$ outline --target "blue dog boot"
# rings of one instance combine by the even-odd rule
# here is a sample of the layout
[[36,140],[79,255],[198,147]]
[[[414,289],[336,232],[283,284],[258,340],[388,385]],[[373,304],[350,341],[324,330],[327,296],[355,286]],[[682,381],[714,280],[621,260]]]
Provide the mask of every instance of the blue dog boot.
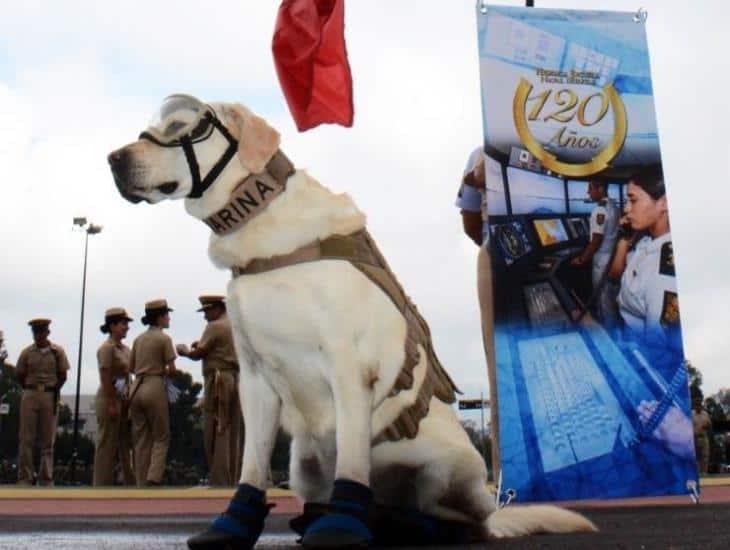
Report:
[[189,538],[187,542],[188,546],[191,550],[248,550],[252,548],[258,539],[264,527],[264,521],[271,506],[266,504],[264,492],[248,484],[240,484],[226,511],[215,519],[209,528],[204,532]]
[[368,546],[373,538],[370,527],[372,522],[372,515],[374,511],[373,494],[369,487],[351,480],[340,479],[335,481],[333,492],[327,507],[329,511],[317,519],[308,526],[301,540],[303,547],[309,549],[331,549],[364,548]]

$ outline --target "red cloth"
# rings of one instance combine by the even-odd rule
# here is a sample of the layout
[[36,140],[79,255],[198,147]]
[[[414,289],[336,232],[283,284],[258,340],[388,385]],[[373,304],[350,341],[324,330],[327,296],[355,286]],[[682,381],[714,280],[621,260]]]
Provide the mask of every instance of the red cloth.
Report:
[[278,12],[272,46],[273,55],[279,80],[291,112],[299,131],[304,131],[323,123],[337,123],[350,128],[353,119],[352,80],[344,38],[344,0],[283,0]]

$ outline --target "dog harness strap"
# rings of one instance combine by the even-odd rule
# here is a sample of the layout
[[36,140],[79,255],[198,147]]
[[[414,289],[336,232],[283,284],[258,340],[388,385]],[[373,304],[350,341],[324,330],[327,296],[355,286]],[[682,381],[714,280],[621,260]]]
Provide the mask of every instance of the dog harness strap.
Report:
[[343,260],[368,264],[377,267],[377,258],[370,254],[367,245],[363,246],[365,229],[347,236],[335,235],[328,238],[323,241],[317,240],[296,250],[291,253],[272,257],[267,259],[256,259],[251,261],[244,267],[232,267],[233,276],[259,273],[301,263],[322,260]]
[[432,396],[446,403],[453,403],[460,392],[441,364],[433,348],[429,327],[411,300],[406,294],[366,229],[348,235],[334,235],[322,241],[317,240],[290,253],[266,259],[254,259],[243,267],[232,267],[233,276],[251,275],[302,263],[323,260],[341,260],[348,261],[383,291],[406,319],[407,327],[404,363],[391,391],[390,396],[412,388],[414,383],[413,369],[421,362],[420,347],[425,352],[427,363],[426,374],[411,404],[403,410],[397,419],[374,438],[373,444],[388,440],[396,441],[404,437],[413,438],[417,435],[420,420],[427,414]]
[[[189,198],[199,198],[213,183],[236,153],[238,148],[238,142],[230,133],[227,129],[216,117],[208,116],[208,120],[222,133],[229,143],[228,147],[222,156],[201,182],[200,175],[198,166],[196,161],[194,166],[190,162],[190,158],[188,155],[188,148],[193,159],[195,159],[193,152],[192,145],[189,137],[185,137],[181,139],[188,161],[193,179],[193,186],[191,192],[186,196]],[[185,141],[187,141],[187,149],[185,146]],[[195,167],[195,172],[192,171]]]
[[202,194],[199,167],[190,138],[186,136],[183,136],[180,141],[182,147],[190,170],[192,181],[192,189],[188,197],[198,197]]
[[267,165],[265,171],[257,174],[251,174],[238,184],[226,205],[215,213],[202,221],[216,234],[220,236],[229,234],[240,228],[266,208],[270,202],[286,189],[286,181],[294,172],[294,168],[291,162],[281,151],[277,151]]

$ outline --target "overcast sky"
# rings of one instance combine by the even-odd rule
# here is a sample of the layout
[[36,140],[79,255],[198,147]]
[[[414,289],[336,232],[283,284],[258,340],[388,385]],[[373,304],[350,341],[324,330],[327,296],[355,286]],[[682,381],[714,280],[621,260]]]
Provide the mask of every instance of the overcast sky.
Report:
[[[4,2],[0,15],[0,185],[2,190],[0,320],[11,362],[31,340],[27,320],[38,315],[53,318],[51,339],[64,346],[74,369],[63,393],[75,391],[84,235],[72,230],[72,217],[83,215],[104,227],[103,232],[90,238],[81,391],[93,394],[98,384],[95,351],[104,338],[98,329],[105,308],[121,304],[135,317],[128,343],[140,332],[144,301],[165,296],[173,309],[170,332],[175,342],[190,342],[200,336],[205,320],[195,310],[199,293],[223,292],[229,274],[213,268],[206,255],[209,229],[185,213],[181,202],[131,206],[117,194],[105,160],[107,152],[136,138],[166,94],[185,91],[207,101],[240,101],[263,116],[282,132],[282,148],[295,163],[334,190],[349,192],[368,215],[369,226],[396,273],[431,325],[438,354],[468,398],[487,390],[475,287],[476,247],[464,237],[454,199],[466,156],[482,139],[475,13],[473,0],[418,1],[354,0],[346,1],[346,37],[354,84],[355,121],[352,129],[329,126],[298,134],[287,109],[274,72],[270,46],[278,1],[129,0],[114,4],[85,0]],[[725,0],[703,0],[693,3],[662,0],[536,1],[539,7],[649,11],[647,24],[660,139],[670,199],[686,354],[703,373],[706,394],[730,384],[730,287],[728,249],[730,222],[730,125],[727,21],[730,10]],[[200,365],[180,358],[177,365],[200,379]]]

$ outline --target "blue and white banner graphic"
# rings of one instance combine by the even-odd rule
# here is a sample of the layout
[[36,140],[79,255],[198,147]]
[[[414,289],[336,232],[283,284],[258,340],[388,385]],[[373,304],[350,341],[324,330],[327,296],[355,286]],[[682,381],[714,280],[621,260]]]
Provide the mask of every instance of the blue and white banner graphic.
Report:
[[517,501],[570,500],[688,493],[697,479],[687,376],[682,344],[674,253],[656,123],[644,22],[633,13],[555,10],[488,6],[484,14],[477,9],[486,171],[486,193],[494,284],[495,337],[502,488],[515,490]]

